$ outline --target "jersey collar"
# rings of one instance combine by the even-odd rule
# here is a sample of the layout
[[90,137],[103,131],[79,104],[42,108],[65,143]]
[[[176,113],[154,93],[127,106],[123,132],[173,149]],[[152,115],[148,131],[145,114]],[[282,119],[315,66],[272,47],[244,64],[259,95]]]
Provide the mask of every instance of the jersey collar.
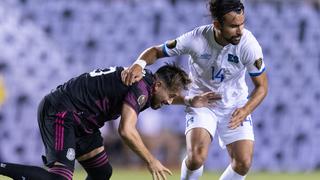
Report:
[[219,50],[221,50],[225,47],[219,44],[218,43],[215,38],[214,33],[214,26],[212,25],[209,32],[209,37],[211,44],[212,42],[213,47]]

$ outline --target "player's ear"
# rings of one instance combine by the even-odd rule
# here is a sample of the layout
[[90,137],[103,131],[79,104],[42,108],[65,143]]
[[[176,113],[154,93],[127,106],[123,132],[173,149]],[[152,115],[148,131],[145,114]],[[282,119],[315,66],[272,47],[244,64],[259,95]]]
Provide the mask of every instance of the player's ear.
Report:
[[213,24],[215,28],[221,31],[221,25],[219,21],[217,20],[213,20]]
[[157,90],[161,87],[163,83],[160,81],[156,81],[154,85],[154,89]]

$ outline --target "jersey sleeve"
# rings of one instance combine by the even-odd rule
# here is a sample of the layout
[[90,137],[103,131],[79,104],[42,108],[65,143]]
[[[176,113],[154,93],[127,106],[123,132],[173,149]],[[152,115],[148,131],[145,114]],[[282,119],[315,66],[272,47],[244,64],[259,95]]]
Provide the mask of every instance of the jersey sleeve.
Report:
[[243,50],[242,56],[244,64],[246,67],[248,71],[250,76],[258,76],[264,72],[265,70],[265,64],[263,58],[262,48],[261,47],[255,38],[252,36],[246,44],[244,45]]
[[176,56],[185,54],[189,54],[192,55],[193,49],[193,45],[195,42],[196,37],[196,33],[195,30],[194,30],[184,34],[173,40],[169,40],[165,42],[162,46],[162,50],[164,55],[167,57]]
[[147,103],[149,95],[148,94],[148,87],[144,81],[142,80],[137,83],[134,84],[129,90],[124,99],[124,103],[128,104],[128,105],[134,109],[137,115],[139,115],[139,111],[140,112],[145,109],[145,106]]

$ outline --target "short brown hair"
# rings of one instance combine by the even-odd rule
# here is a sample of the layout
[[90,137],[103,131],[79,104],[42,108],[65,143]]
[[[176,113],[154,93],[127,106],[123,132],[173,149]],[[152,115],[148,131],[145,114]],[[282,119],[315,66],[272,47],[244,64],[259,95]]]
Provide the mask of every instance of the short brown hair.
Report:
[[167,63],[167,64],[159,68],[155,73],[156,77],[163,81],[169,89],[170,90],[175,91],[183,89],[186,90],[188,89],[188,85],[192,82],[187,73],[182,69],[175,64],[173,63],[171,64]]

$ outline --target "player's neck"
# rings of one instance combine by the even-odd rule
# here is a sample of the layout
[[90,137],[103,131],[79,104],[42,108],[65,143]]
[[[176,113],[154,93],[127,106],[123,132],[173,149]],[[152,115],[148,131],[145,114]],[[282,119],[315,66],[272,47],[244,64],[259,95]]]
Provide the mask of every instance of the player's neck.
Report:
[[224,46],[228,45],[230,43],[226,41],[222,36],[220,32],[220,31],[214,29],[213,33],[214,35],[214,39],[219,45]]

